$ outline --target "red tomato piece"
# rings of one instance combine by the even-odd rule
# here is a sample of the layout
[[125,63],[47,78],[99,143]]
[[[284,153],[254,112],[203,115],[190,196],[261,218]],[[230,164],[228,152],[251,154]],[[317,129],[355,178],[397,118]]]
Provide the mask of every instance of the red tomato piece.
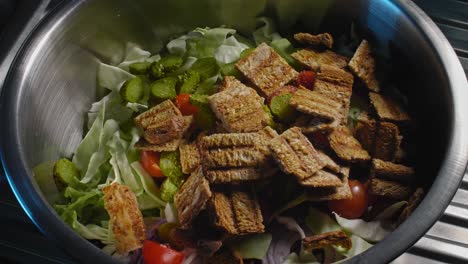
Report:
[[142,254],[143,256],[143,260],[145,264],[181,264],[184,258],[184,254],[170,248],[166,246],[150,240],[145,240],[143,244]]
[[316,76],[316,73],[312,71],[303,71],[299,73],[298,80],[299,84],[311,90],[313,90],[314,85]]
[[178,94],[176,98],[176,104],[179,109],[184,116],[193,115],[198,111],[198,107],[195,106],[190,103],[190,94]]
[[159,166],[160,156],[160,154],[152,151],[142,151],[141,154],[140,158],[140,162],[145,171],[153,177],[164,177],[164,176]]
[[361,217],[366,210],[368,206],[369,202],[369,197],[366,189],[363,184],[356,180],[349,180],[349,184],[352,194],[352,198],[348,199],[340,200],[329,201],[328,204],[330,211],[334,212],[345,218],[350,219],[356,219]]

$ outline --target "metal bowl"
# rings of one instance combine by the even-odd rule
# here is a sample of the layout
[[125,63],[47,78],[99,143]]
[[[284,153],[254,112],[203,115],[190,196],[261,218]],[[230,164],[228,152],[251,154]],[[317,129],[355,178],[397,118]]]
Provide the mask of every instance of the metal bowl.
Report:
[[98,62],[117,63],[122,59],[126,41],[134,42],[153,52],[157,52],[168,37],[201,26],[217,26],[223,24],[237,29],[247,35],[256,25],[256,16],[263,15],[274,17],[284,35],[297,30],[328,31],[338,34],[354,22],[363,34],[374,42],[381,53],[390,55],[392,65],[390,72],[397,79],[399,88],[409,99],[410,110],[418,123],[417,172],[429,191],[421,204],[408,220],[376,246],[350,260],[349,263],[386,263],[401,254],[423,235],[437,220],[452,198],[462,178],[468,160],[468,105],[462,101],[468,98],[467,82],[462,68],[453,50],[446,39],[431,20],[409,0],[332,1],[280,0],[195,1],[147,0],[134,1],[116,0],[65,1],[49,13],[39,24],[24,44],[11,67],[3,88],[1,106],[1,157],[9,183],[24,209],[41,231],[79,260],[92,263],[110,263],[114,261],[92,244],[79,236],[62,221],[46,201],[33,178],[32,168],[40,163],[71,155],[82,137],[86,111],[96,99],[96,68]]

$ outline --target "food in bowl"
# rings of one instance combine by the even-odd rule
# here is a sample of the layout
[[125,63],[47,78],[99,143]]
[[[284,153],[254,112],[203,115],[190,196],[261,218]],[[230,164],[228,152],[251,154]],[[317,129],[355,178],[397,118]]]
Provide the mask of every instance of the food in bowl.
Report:
[[53,205],[60,217],[78,233],[115,257],[133,263],[214,263],[251,261],[266,263],[298,263],[335,262],[357,255],[381,240],[409,215],[422,199],[424,192],[417,184],[411,156],[414,125],[406,107],[407,101],[381,69],[384,60],[378,56],[369,41],[342,36],[336,39],[329,33],[314,34],[297,32],[288,40],[275,31],[270,19],[261,18],[262,25],[249,39],[228,28],[198,28],[168,42],[164,51],[154,55],[130,43],[124,61],[117,65],[99,64],[97,85],[108,92],[90,107],[86,134],[71,159],[62,158],[54,164],[53,183],[41,180],[40,185],[54,184]]

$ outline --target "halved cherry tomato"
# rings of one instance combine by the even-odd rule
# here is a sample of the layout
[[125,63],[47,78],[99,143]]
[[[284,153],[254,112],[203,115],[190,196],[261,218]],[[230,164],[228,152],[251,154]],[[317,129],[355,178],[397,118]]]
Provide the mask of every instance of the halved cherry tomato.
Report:
[[184,116],[193,115],[198,111],[198,107],[195,106],[190,103],[190,94],[178,94],[176,98],[176,104],[179,109]]
[[181,264],[184,258],[184,254],[170,248],[166,246],[150,240],[144,240],[142,252],[143,254],[143,260],[145,264]]
[[159,153],[158,153],[151,151],[142,151],[141,154],[140,158],[140,162],[145,171],[153,177],[164,177],[164,176],[159,166],[160,157]]
[[356,180],[349,180],[349,184],[352,194],[352,198],[348,199],[340,200],[329,201],[328,204],[330,211],[334,212],[345,218],[350,219],[356,219],[361,217],[367,208],[369,203],[369,199],[367,191],[363,184]]
[[312,71],[303,71],[299,73],[298,80],[299,84],[311,90],[313,89],[315,81],[316,73]]

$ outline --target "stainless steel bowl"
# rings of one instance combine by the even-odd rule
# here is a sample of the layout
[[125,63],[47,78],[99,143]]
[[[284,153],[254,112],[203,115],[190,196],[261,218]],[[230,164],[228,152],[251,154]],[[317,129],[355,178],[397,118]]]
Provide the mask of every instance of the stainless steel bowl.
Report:
[[382,263],[390,261],[402,253],[423,235],[440,216],[453,196],[461,180],[468,158],[468,105],[462,101],[468,99],[467,82],[462,68],[453,50],[446,39],[431,20],[409,0],[357,0],[353,1],[325,0],[308,1],[304,0],[225,0],[221,1],[209,0],[142,0],[138,1],[116,0],[89,0],[63,2],[40,22],[24,44],[11,67],[3,88],[1,106],[1,156],[7,177],[18,199],[29,216],[48,237],[81,261],[93,263],[111,263],[111,259],[89,242],[81,238],[60,220],[39,189],[32,177],[32,168],[42,162],[56,159],[62,156],[70,156],[82,137],[85,113],[96,98],[96,68],[98,62],[116,63],[122,59],[126,41],[134,42],[153,52],[158,51],[169,36],[186,31],[198,26],[217,26],[223,24],[236,28],[247,35],[255,27],[257,15],[267,15],[275,18],[283,33],[299,30],[340,32],[354,22],[364,35],[375,42],[381,53],[390,55],[392,63],[391,73],[399,80],[399,87],[409,98],[410,110],[418,122],[418,137],[417,170],[422,181],[429,189],[427,196],[410,218],[384,240],[369,250],[349,261],[353,263]]

